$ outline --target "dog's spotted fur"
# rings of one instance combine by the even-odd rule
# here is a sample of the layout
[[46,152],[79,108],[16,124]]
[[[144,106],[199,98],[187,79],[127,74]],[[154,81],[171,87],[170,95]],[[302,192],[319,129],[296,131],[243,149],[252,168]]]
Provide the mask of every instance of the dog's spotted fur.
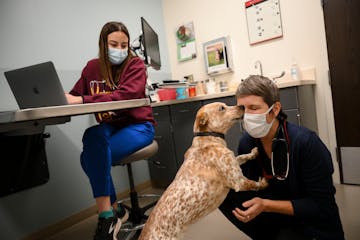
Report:
[[[153,210],[139,238],[141,240],[171,240],[180,239],[180,235],[188,225],[193,223],[214,210],[223,202],[230,188],[236,191],[258,190],[268,186],[264,178],[257,182],[248,179],[243,176],[239,166],[248,160],[255,158],[257,154],[257,148],[253,149],[249,154],[240,155],[235,157],[232,151],[227,148],[225,140],[219,137],[209,136],[198,136],[194,137],[192,145],[185,154],[185,159],[174,180],[166,190]],[[234,125],[243,115],[243,111],[237,106],[230,107],[222,103],[216,103],[206,104],[198,111],[194,125],[194,132],[213,132],[224,133]]]

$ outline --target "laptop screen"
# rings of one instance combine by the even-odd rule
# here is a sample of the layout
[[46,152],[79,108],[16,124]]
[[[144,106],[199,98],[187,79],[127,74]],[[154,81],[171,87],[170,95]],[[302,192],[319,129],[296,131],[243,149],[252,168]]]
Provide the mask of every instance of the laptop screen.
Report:
[[26,67],[5,72],[5,76],[17,102],[20,109],[33,108],[52,106],[67,105],[67,102],[64,91],[56,71],[53,63],[50,61]]

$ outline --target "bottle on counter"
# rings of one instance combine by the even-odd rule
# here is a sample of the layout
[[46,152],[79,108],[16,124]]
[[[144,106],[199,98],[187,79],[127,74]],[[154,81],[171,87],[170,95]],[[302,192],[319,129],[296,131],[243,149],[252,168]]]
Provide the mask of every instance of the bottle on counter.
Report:
[[196,82],[196,95],[203,95],[207,93],[206,90],[206,88],[205,81],[200,81]]
[[206,89],[208,94],[211,94],[216,93],[216,83],[214,78],[209,78],[206,83]]
[[300,76],[298,64],[294,61],[293,62],[290,69],[291,78],[294,80],[300,80]]

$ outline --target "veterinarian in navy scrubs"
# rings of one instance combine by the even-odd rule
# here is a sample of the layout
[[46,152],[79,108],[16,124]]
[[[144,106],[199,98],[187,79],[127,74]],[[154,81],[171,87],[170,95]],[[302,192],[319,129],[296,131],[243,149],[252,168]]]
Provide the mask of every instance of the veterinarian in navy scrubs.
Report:
[[334,198],[335,190],[332,179],[333,167],[331,156],[325,145],[315,133],[305,128],[286,121],[286,114],[282,113],[278,87],[275,83],[266,77],[258,76],[250,76],[241,83],[236,91],[237,105],[245,109],[243,125],[246,132],[240,139],[238,154],[249,153],[253,147],[259,147],[259,155],[255,160],[251,160],[241,166],[244,175],[250,179],[257,180],[261,177],[267,177],[270,186],[266,189],[255,192],[235,192],[231,190],[220,208],[223,214],[238,228],[253,239],[265,240],[325,239],[339,240],[344,239],[344,235],[337,205]]
[[[98,224],[94,239],[101,240],[116,239],[121,223],[127,217],[124,208],[113,212],[112,205],[117,201],[113,182],[111,176],[112,161],[117,161],[150,144],[154,136],[154,121],[151,106],[144,107],[97,113],[96,118],[99,124],[86,129],[83,138],[83,150],[80,157],[82,167],[89,179],[99,213]],[[140,58],[132,54],[129,47],[129,33],[125,25],[120,22],[108,22],[102,28],[99,40],[99,57],[89,61],[83,70],[80,78],[67,96],[69,104],[104,102],[145,98],[146,70],[144,63]]]

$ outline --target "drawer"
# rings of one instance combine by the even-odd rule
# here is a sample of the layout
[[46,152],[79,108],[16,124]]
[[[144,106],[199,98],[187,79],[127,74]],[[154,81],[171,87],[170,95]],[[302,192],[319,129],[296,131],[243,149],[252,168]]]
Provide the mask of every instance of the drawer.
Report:
[[280,101],[282,105],[282,109],[284,110],[291,109],[295,109],[299,108],[298,99],[297,88],[295,87],[289,87],[291,88],[286,88],[280,89]]
[[154,117],[156,122],[161,121],[170,121],[169,108],[168,106],[161,106],[159,107],[154,107],[152,108]]
[[171,120],[174,121],[184,120],[188,120],[191,119],[191,123],[194,120],[197,112],[200,108],[201,107],[201,103],[200,101],[196,101],[194,102],[190,102],[172,105],[170,107]]

